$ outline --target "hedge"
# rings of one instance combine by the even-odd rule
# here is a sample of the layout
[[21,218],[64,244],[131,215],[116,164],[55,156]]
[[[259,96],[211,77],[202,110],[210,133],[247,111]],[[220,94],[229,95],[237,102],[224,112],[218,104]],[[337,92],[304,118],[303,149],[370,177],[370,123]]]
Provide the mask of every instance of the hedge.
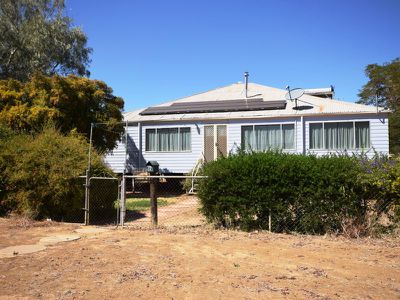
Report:
[[206,164],[203,171],[208,178],[200,183],[199,190],[199,195],[202,205],[201,210],[209,222],[212,222],[219,226],[240,228],[244,230],[267,229],[269,215],[272,215],[272,230],[277,232],[297,231],[295,232],[321,234],[327,232],[336,232],[341,231],[343,222],[363,218],[366,209],[363,201],[364,189],[359,179],[361,170],[360,165],[355,158],[344,156],[331,156],[319,157],[308,155],[289,154],[273,152],[256,153],[232,155]]

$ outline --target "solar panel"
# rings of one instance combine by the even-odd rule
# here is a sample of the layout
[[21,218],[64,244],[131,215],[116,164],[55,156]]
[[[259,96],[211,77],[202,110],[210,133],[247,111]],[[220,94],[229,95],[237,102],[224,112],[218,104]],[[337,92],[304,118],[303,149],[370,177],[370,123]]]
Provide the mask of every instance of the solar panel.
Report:
[[195,113],[218,112],[250,111],[286,109],[286,100],[265,101],[261,98],[254,98],[252,99],[224,100],[211,101],[174,103],[169,106],[158,106],[150,107],[141,112],[140,115],[149,115],[172,114]]

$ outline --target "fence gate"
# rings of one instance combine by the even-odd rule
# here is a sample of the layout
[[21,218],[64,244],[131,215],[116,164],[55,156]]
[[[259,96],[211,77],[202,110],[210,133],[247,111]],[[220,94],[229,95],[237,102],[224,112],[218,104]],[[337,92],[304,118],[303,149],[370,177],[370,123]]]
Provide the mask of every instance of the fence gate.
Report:
[[85,203],[85,225],[114,225],[118,224],[120,189],[120,181],[118,178],[110,177],[90,177],[86,186]]

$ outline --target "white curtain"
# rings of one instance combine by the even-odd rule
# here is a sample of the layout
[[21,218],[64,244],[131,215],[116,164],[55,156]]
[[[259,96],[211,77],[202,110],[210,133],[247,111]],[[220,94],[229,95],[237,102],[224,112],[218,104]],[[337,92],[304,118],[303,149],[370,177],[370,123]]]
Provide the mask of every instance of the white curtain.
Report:
[[294,143],[294,124],[284,124],[283,126],[282,124],[283,138],[283,149],[293,149],[295,148]]
[[242,146],[243,150],[256,150],[255,147],[254,137],[253,130],[253,126],[242,126]]
[[157,141],[156,130],[154,129],[146,129],[146,151],[157,151]]
[[294,124],[284,124],[281,129],[281,125],[266,125],[246,126],[242,126],[242,146],[244,150],[264,151],[272,149],[294,149]]
[[163,128],[157,130],[158,140],[158,148],[157,150],[161,152],[178,151],[179,147],[178,146],[179,135],[178,134],[178,128]]
[[190,151],[191,147],[191,135],[190,128],[180,128],[180,151]]
[[336,149],[353,149],[354,147],[354,131],[353,122],[348,122],[344,123],[337,123],[337,142]]
[[325,145],[325,149],[350,149],[354,148],[354,137],[353,122],[342,122],[338,123],[324,123]]
[[369,122],[356,122],[355,124],[356,144],[356,148],[362,148],[360,149],[369,148],[370,146],[370,137]]
[[310,126],[310,149],[322,149],[323,147],[323,128],[322,123],[311,123]]
[[282,145],[281,140],[281,130],[280,125],[261,125],[259,126],[255,126],[255,128],[256,150],[261,151],[265,151],[271,149],[281,149]]

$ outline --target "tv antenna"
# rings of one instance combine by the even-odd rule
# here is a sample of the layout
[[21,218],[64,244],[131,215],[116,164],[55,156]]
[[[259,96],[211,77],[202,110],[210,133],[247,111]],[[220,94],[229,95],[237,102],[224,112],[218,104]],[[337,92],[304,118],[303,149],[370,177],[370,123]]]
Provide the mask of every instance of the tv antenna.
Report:
[[285,96],[286,99],[292,101],[294,100],[295,101],[295,105],[294,109],[297,109],[298,107],[297,102],[298,98],[299,98],[304,94],[304,90],[300,88],[289,89],[291,88],[288,86],[286,86],[287,91],[288,91]]

